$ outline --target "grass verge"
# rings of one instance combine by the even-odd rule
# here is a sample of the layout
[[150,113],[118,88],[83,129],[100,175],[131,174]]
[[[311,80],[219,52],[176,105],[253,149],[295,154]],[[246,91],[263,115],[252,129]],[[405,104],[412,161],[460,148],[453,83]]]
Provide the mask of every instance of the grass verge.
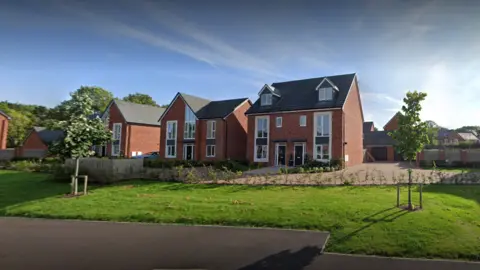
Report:
[[[90,195],[76,198],[63,198],[62,194],[68,192],[69,184],[48,181],[48,175],[35,173],[24,173],[9,171],[0,171],[0,215],[51,218],[172,223],[233,225],[291,228],[331,231],[331,236],[326,251],[344,253],[371,254],[393,256],[480,260],[480,186],[429,185],[424,187],[424,210],[412,213],[395,208],[396,192],[394,187],[379,186],[375,187],[280,187],[204,185],[131,181],[105,187],[93,187]],[[402,190],[402,202],[406,199],[406,190]],[[418,202],[418,193],[414,192],[414,203]]]

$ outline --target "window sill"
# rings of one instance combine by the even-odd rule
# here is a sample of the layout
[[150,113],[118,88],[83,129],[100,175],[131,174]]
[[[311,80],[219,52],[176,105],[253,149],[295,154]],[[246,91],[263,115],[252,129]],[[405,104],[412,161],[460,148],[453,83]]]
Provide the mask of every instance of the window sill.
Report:
[[268,162],[268,158],[266,159],[254,159],[254,163],[255,162],[265,163]]
[[164,158],[176,158],[176,156],[167,156]]

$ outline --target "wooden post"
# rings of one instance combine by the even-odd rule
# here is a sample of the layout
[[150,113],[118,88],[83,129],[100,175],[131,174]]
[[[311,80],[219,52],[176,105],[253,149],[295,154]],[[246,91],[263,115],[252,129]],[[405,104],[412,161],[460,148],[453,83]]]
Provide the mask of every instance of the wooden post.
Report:
[[77,195],[78,193],[78,176],[74,176],[75,181],[74,182],[74,195]]
[[400,185],[401,184],[397,183],[397,207],[400,207]]
[[419,201],[420,205],[420,209],[423,209],[423,183],[420,184],[420,190],[419,197],[420,203]]
[[84,178],[84,195],[88,194],[87,193],[88,179],[88,175],[85,175]]
[[74,192],[75,178],[75,176],[73,175],[71,175],[71,194],[75,193]]

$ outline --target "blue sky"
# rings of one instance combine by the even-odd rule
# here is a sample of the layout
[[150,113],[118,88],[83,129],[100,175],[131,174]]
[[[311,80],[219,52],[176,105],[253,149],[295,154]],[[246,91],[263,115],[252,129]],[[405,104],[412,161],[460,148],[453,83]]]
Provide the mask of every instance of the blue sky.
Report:
[[449,127],[480,124],[480,26],[480,5],[472,1],[386,1],[234,1],[144,1],[86,1],[56,0],[34,1],[18,0],[0,3],[0,100],[54,106],[68,97],[68,93],[83,85],[97,85],[109,90],[119,97],[135,92],[149,93],[159,104],[168,103],[178,91],[213,99],[248,97],[255,101],[259,89],[266,83],[357,72],[366,120],[372,120],[381,128],[401,106],[401,101],[407,90],[419,90],[428,93],[421,118]]

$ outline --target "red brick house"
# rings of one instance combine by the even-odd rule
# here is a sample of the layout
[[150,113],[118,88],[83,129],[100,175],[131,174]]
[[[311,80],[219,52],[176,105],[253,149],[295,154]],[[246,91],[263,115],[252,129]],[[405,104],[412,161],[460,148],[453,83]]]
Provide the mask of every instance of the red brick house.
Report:
[[105,124],[113,133],[112,141],[105,146],[96,146],[95,150],[99,156],[120,156],[131,157],[144,154],[150,152],[158,152],[160,149],[160,136],[161,128],[160,124],[157,120],[163,113],[166,109],[161,107],[132,103],[114,99],[109,104],[102,115],[102,118]]
[[251,106],[250,100],[246,98],[212,101],[198,97],[178,92],[162,116],[158,120],[162,126],[160,145],[160,158],[165,159],[178,159],[204,161],[211,160],[223,160],[227,159],[238,160],[246,160],[246,155],[245,148],[247,137],[247,118],[244,114]]
[[24,140],[21,146],[16,149],[16,156],[23,157],[42,158],[48,155],[48,149],[51,143],[64,139],[64,132],[59,130],[50,130],[44,127],[33,127]]
[[346,165],[351,166],[363,163],[363,149],[362,138],[364,118],[356,74],[340,75],[275,83],[271,85],[264,85],[258,94],[259,98],[246,113],[248,122],[247,159],[252,162],[260,162],[270,166],[287,165],[299,165],[304,164],[306,158],[321,161],[328,161],[334,159],[344,159]]
[[397,129],[398,127],[398,116],[401,112],[398,112],[387,122],[383,128],[383,131],[375,131],[373,123],[370,125],[371,122],[364,122],[364,139],[363,144],[366,151],[365,160],[367,162],[393,162],[402,160],[401,156],[395,151],[395,141],[388,134],[388,133]]
[[12,119],[6,113],[0,110],[0,150],[2,149],[6,149],[7,141],[8,130],[9,122]]

